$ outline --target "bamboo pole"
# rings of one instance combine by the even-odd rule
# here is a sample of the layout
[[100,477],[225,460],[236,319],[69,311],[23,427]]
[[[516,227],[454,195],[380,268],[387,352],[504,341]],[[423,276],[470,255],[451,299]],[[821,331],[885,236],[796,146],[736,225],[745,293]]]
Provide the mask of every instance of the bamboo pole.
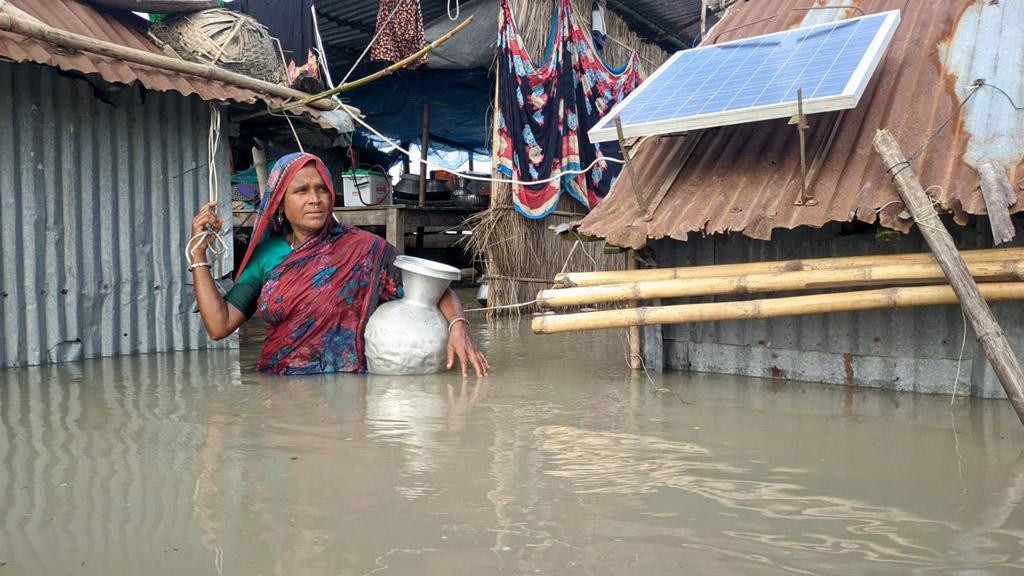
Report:
[[[299,106],[311,104],[325,100],[343,92],[355,89],[392,74],[416,62],[429,53],[449,40],[466,27],[474,20],[474,16],[469,16],[468,18],[443,35],[413,54],[379,71],[314,95],[304,94],[301,100],[287,104],[277,109],[260,111],[238,117],[235,121],[242,121],[274,113],[284,112]],[[331,109],[335,108],[333,100]]]
[[[629,342],[629,357],[628,362],[631,369],[635,371],[641,370],[643,366],[642,361],[640,339],[640,331],[639,326],[632,325],[628,328]],[[631,249],[625,253],[626,262],[625,266],[627,270],[637,270],[636,253]],[[635,309],[638,304],[637,299],[631,299],[627,302],[629,307]],[[645,207],[641,206],[641,210]]]
[[[876,266],[862,266],[833,270],[814,270],[791,272],[774,272],[735,276],[644,281],[622,284],[546,290],[539,292],[537,299],[539,306],[558,307],[664,298],[671,298],[832,288],[943,282],[945,277],[938,263],[927,264],[896,264]],[[988,280],[1024,280],[1024,259],[1001,262],[978,262],[969,264],[970,274],[976,278]]]
[[[632,308],[570,314],[543,315],[532,318],[532,331],[537,334],[548,334],[562,332],[640,326],[733,320],[747,320],[826,313],[858,311],[877,309],[953,304],[958,302],[951,286],[916,286],[766,299]],[[982,295],[990,301],[1017,300],[1024,299],[1024,282],[986,283],[979,287]]]
[[873,143],[876,150],[890,173],[902,199],[947,277],[950,285],[975,333],[977,339],[1006,393],[1008,398],[1020,421],[1024,425],[1024,373],[1000,326],[982,295],[983,291],[973,280],[949,233],[940,219],[917,177],[892,134],[885,129],[876,131]]
[[[222,82],[264,94],[287,99],[306,98],[308,94],[294,89],[225,70],[219,67],[191,62],[132,48],[61,30],[48,25],[0,12],[0,30],[11,32],[67,48],[86,51],[113,58],[144,65],[168,71],[191,75],[209,80]],[[317,101],[309,104],[324,110],[335,110],[338,106],[336,102]],[[355,113],[353,108],[342,105],[349,113]]]
[[422,127],[420,147],[420,154],[418,202],[418,207],[423,208],[425,205],[425,197],[428,168],[426,161],[428,156],[429,146],[429,124],[430,110],[429,105],[425,103],[422,107]]
[[[634,271],[616,271],[574,272],[555,275],[554,286],[565,288],[660,280],[733,276],[755,274],[817,270],[836,270],[862,266],[898,264],[927,264],[936,262],[933,253],[914,253],[910,254],[881,255],[761,262],[668,268],[653,268]],[[1017,260],[1024,260],[1024,247],[967,251],[960,253],[966,262],[987,262]]]
[[258,195],[261,199],[267,188],[267,184],[269,179],[269,175],[267,167],[267,158],[264,150],[254,145],[251,149],[254,165],[257,175],[258,187],[259,185]]

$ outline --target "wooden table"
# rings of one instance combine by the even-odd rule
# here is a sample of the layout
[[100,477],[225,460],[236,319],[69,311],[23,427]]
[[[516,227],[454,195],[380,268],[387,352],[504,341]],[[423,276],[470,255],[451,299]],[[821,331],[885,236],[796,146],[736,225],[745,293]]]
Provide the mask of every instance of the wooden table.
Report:
[[[399,253],[404,253],[405,241],[405,231],[410,228],[440,228],[449,229],[462,226],[467,218],[480,210],[451,207],[421,207],[396,204],[390,205],[359,207],[343,207],[335,208],[334,212],[338,219],[344,223],[359,227],[379,226],[386,229],[385,239],[396,247]],[[234,211],[233,216],[233,223],[236,228],[253,226],[256,219],[256,213],[251,211]]]

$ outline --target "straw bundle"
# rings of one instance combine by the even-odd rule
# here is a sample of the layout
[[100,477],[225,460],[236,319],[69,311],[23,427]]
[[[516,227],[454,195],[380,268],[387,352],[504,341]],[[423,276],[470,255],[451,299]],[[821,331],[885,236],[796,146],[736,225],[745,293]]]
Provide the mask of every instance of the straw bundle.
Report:
[[247,15],[225,9],[212,9],[184,15],[169,17],[152,26],[151,32],[181,57],[190,61],[218,66],[231,71],[273,83],[283,83],[286,79],[284,66],[277,46],[266,28],[255,19]]
[[[485,263],[489,279],[489,306],[507,306],[533,300],[539,287],[537,283],[523,282],[522,278],[552,278],[560,272],[573,271],[617,270],[623,268],[625,260],[622,255],[607,255],[603,253],[604,242],[576,243],[557,238],[549,228],[562,223],[582,218],[587,213],[580,204],[566,195],[560,203],[557,212],[542,220],[527,220],[514,211],[510,186],[499,184],[492,187],[491,208],[471,219],[474,232],[467,248]],[[512,0],[513,10],[528,50],[536,62],[544,55],[556,0]],[[669,56],[656,45],[643,43],[616,14],[606,11],[606,23],[608,36],[635,49],[641,57],[641,69],[648,75]],[[604,57],[609,66],[622,66],[632,54],[614,42],[609,42],[604,51]],[[591,19],[591,0],[573,0],[577,15],[586,27]],[[511,313],[527,312],[529,307],[509,309]],[[495,178],[502,177],[495,171]]]

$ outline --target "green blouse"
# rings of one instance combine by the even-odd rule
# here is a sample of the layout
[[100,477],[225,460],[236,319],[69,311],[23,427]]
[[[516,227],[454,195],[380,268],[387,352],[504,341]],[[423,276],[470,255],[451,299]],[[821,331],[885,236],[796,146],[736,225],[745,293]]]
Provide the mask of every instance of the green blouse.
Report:
[[271,271],[283,262],[293,250],[284,238],[275,236],[267,239],[258,245],[246,267],[235,285],[225,296],[226,301],[240,311],[244,313],[247,319],[251,317],[257,309],[259,297],[263,286],[267,280]]

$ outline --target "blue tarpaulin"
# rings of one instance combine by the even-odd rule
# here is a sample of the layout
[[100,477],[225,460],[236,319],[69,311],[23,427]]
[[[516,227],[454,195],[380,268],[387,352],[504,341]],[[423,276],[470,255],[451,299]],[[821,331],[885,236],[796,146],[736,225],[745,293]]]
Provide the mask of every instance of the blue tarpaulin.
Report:
[[463,70],[420,69],[403,71],[343,94],[344,98],[360,109],[369,124],[390,138],[400,142],[418,141],[422,131],[423,104],[427,104],[430,109],[431,147],[472,149],[481,154],[490,154],[491,115],[490,106],[493,96],[493,78],[489,78],[485,67]]

